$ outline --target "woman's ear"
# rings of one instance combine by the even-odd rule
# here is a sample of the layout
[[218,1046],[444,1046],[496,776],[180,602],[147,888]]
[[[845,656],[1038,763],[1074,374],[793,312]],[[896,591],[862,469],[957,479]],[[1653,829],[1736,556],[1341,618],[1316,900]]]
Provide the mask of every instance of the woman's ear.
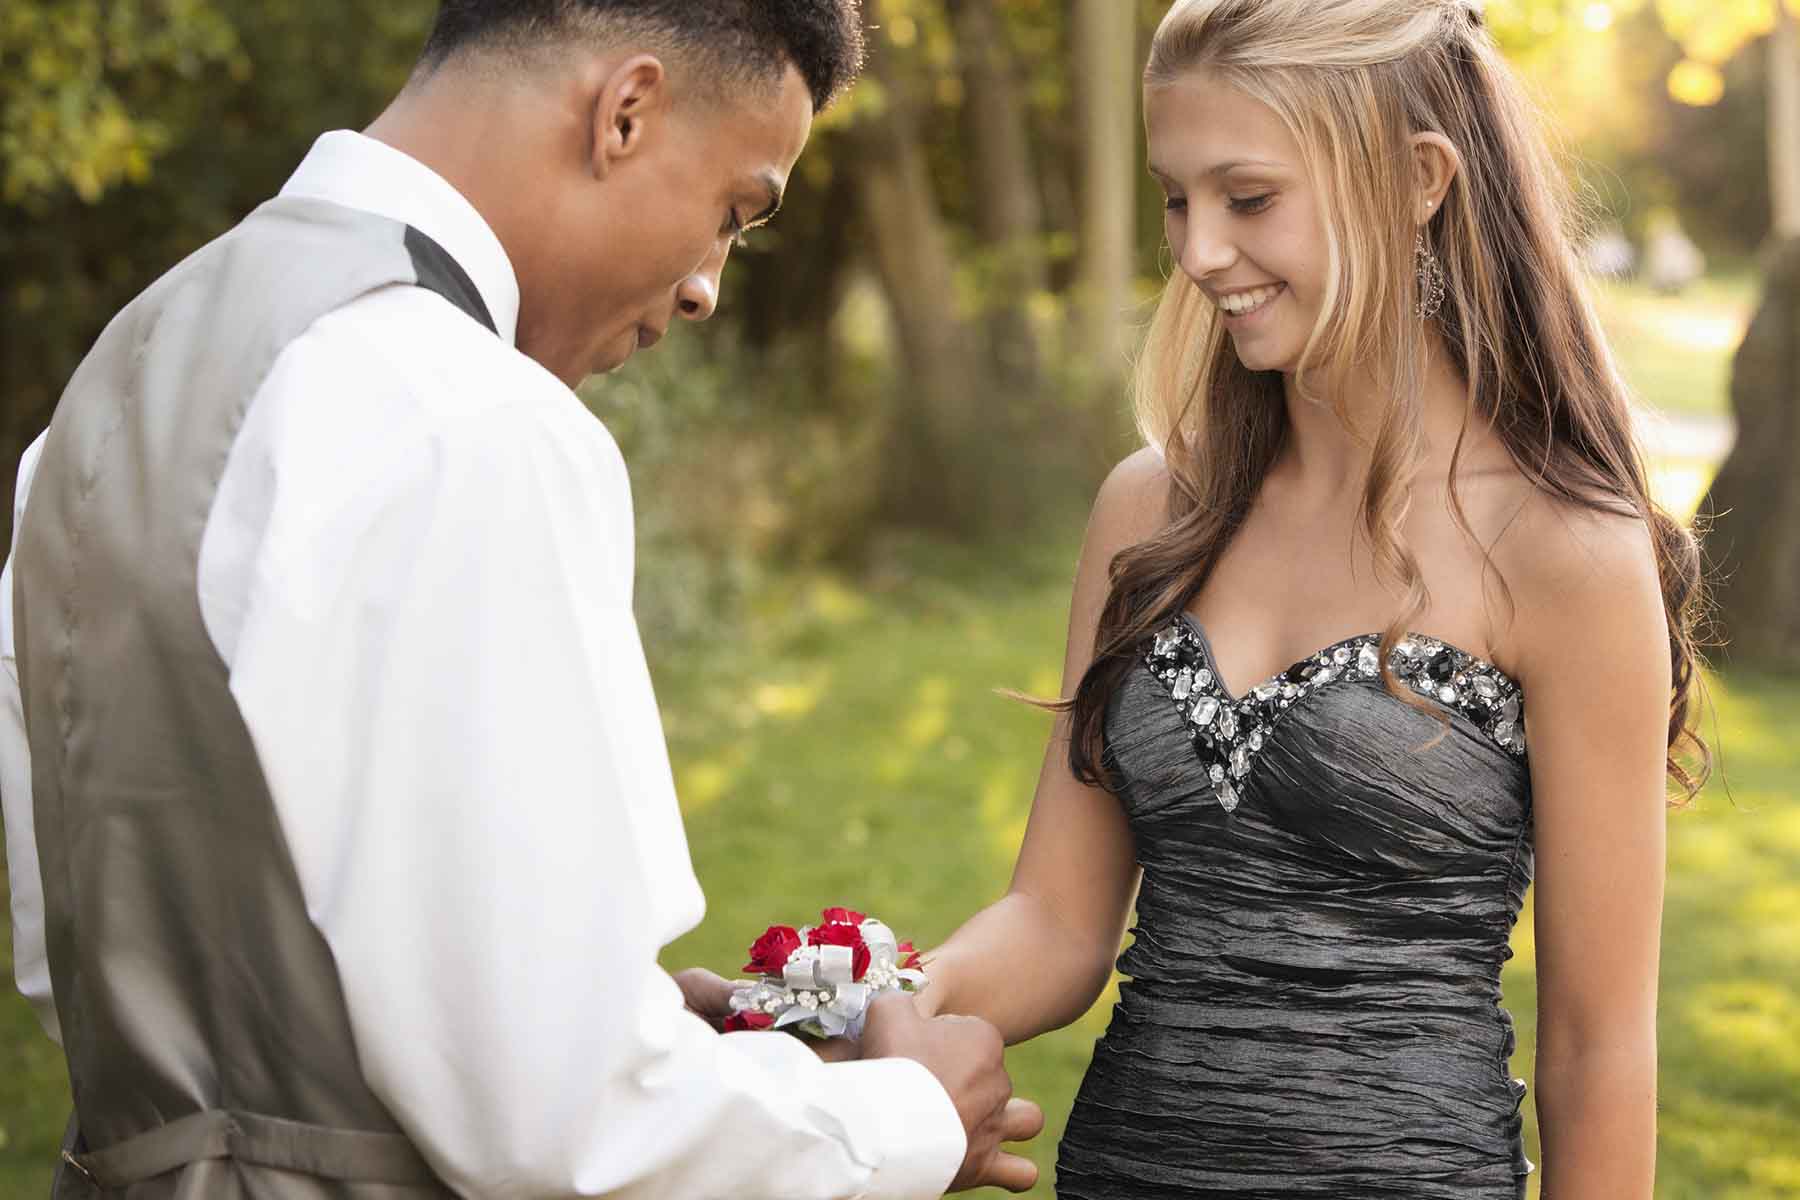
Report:
[[590,164],[595,178],[603,178],[619,163],[638,154],[652,131],[652,125],[663,118],[667,110],[669,93],[665,68],[659,59],[646,53],[630,57],[605,77],[591,99],[594,114]]
[[1441,134],[1429,132],[1413,135],[1411,140],[1415,167],[1416,191],[1419,207],[1414,219],[1421,225],[1429,221],[1441,205],[1460,168],[1460,156],[1452,142]]

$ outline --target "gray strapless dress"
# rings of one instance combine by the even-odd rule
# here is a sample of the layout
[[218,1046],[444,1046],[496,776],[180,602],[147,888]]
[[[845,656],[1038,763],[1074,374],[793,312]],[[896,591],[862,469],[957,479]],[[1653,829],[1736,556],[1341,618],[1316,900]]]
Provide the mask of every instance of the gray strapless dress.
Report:
[[1500,972],[1533,870],[1531,803],[1520,688],[1497,668],[1435,639],[1408,637],[1391,656],[1397,675],[1430,703],[1424,713],[1387,694],[1378,676],[1378,635],[1364,635],[1324,649],[1239,698],[1225,693],[1202,629],[1185,616],[1157,635],[1110,704],[1106,741],[1144,870],[1133,943],[1118,964],[1128,979],[1077,1097],[1060,1150],[1056,1193],[1064,1200],[1285,1200],[1295,1197],[1517,1200],[1533,1167],[1522,1150],[1520,1108],[1526,1085],[1508,1073],[1515,1032],[1500,1002]]

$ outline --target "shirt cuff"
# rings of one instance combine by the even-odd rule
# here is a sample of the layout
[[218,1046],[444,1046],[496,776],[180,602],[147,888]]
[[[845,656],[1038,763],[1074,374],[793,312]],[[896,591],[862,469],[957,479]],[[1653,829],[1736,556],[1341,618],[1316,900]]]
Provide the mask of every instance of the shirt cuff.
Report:
[[876,1164],[868,1187],[859,1200],[939,1200],[962,1165],[968,1144],[959,1115],[945,1089],[925,1066],[910,1059],[892,1058],[825,1065],[820,1088],[822,1107],[842,1117],[868,1141]]

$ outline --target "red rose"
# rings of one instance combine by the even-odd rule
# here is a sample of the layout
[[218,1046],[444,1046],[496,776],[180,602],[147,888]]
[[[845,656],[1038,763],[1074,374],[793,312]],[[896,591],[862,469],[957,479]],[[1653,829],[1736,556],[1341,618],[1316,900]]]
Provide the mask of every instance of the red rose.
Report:
[[773,1026],[775,1019],[773,1015],[761,1012],[734,1013],[725,1020],[723,1028],[726,1033],[731,1032],[768,1029]]
[[873,956],[863,939],[859,926],[854,924],[835,923],[823,925],[812,930],[809,939],[810,944],[816,946],[846,946],[852,949],[853,980],[862,981]]
[[922,961],[920,955],[910,941],[900,942],[897,948],[897,954],[900,959],[900,965],[902,969],[918,969]]
[[866,914],[841,907],[831,907],[823,910],[821,924],[827,925],[836,924],[847,924],[860,926],[866,919]]
[[793,952],[801,948],[803,944],[797,930],[786,926],[771,926],[750,948],[750,962],[742,969],[745,974],[780,975]]

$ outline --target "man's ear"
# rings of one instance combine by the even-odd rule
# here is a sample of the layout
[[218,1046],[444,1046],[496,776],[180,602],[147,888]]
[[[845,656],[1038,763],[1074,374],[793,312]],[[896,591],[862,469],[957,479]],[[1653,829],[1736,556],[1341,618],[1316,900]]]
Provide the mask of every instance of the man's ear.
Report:
[[1415,134],[1412,139],[1419,210],[1414,215],[1419,225],[1428,222],[1442,204],[1451,184],[1460,170],[1461,158],[1453,143],[1441,133],[1430,132]]
[[590,149],[591,170],[596,178],[602,178],[617,164],[639,153],[653,129],[668,112],[669,92],[666,70],[659,59],[650,54],[640,54],[627,59],[608,74],[593,97],[592,143]]

